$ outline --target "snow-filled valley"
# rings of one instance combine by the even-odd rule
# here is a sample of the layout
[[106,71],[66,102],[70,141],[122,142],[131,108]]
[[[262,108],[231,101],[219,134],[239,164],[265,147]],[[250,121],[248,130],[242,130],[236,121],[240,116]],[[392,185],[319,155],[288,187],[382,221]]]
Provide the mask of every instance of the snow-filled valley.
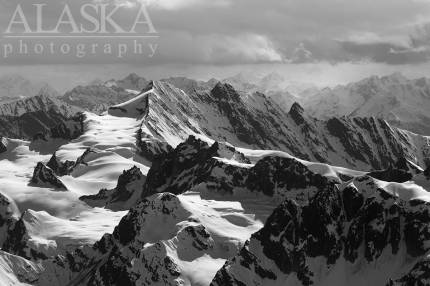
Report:
[[167,83],[152,82],[141,91],[130,91],[136,97],[111,107],[100,116],[85,110],[83,114],[83,132],[75,138],[38,137],[31,141],[1,138],[5,149],[0,155],[0,255],[0,285],[220,285],[364,285],[409,285],[408,280],[427,282],[424,269],[430,269],[430,212],[429,175],[425,165],[428,154],[426,148],[427,137],[392,127],[386,121],[375,119],[341,119],[325,122],[311,118],[296,104],[287,115],[262,94],[238,94],[231,86],[219,83],[211,91],[188,93]]

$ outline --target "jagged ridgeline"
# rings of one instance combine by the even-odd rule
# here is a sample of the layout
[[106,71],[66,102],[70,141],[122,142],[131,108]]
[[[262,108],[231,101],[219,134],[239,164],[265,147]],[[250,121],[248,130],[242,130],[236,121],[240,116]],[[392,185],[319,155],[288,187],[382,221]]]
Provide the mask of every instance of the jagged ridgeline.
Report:
[[237,92],[231,85],[219,83],[212,89],[203,91],[195,89],[189,94],[164,81],[153,82],[137,97],[123,104],[110,108],[109,113],[113,115],[137,118],[145,116],[145,127],[157,137],[162,139],[165,133],[173,134],[168,143],[175,146],[179,143],[177,138],[184,140],[188,134],[198,134],[220,141],[226,141],[234,145],[256,149],[281,150],[305,160],[321,162],[366,170],[387,168],[403,158],[423,167],[430,153],[427,144],[428,138],[390,126],[385,120],[376,118],[351,118],[347,117],[335,118],[323,121],[310,117],[297,102],[292,106],[290,111],[286,113],[268,97],[260,93],[250,95]]
[[[124,79],[93,83],[76,88],[62,96],[35,96],[16,101],[0,110],[7,110],[11,133],[3,135],[0,142],[0,285],[56,285],[175,285],[256,285],[343,285],[428,285],[430,240],[428,138],[394,127],[379,117],[331,117],[323,120],[314,118],[297,102],[285,110],[269,96],[259,92],[239,91],[230,84],[213,80],[202,82],[179,77],[151,82],[132,73]],[[23,116],[28,116],[35,126],[26,131]]]

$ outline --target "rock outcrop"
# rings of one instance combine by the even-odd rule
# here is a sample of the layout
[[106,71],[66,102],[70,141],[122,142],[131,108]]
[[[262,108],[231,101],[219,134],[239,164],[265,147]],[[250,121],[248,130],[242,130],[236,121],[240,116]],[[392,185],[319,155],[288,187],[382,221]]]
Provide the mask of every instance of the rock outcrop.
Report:
[[142,190],[146,177],[142,173],[140,169],[135,166],[129,170],[124,171],[122,175],[120,175],[117,185],[113,190],[102,189],[97,195],[82,196],[80,199],[93,207],[103,207],[111,209],[115,211],[124,210],[128,210],[138,202],[142,196]]
[[67,188],[66,187],[56,175],[54,171],[43,163],[39,162],[35,168],[33,174],[31,181],[31,183],[38,186],[47,187],[53,187],[60,190],[67,190]]
[[[215,277],[211,285],[277,285],[295,281],[303,285],[321,285],[332,279],[336,285],[345,285],[346,281],[366,281],[374,285],[385,285],[394,276],[398,275],[402,265],[396,264],[395,259],[404,259],[405,255],[417,262],[409,275],[420,281],[428,276],[417,269],[427,268],[427,263],[421,262],[429,250],[430,229],[428,225],[430,218],[428,211],[428,202],[417,200],[405,201],[377,185],[372,178],[366,176],[355,179],[349,183],[320,190],[305,204],[289,199],[276,208],[262,229],[254,234],[238,255],[228,261]],[[338,266],[349,275],[343,276],[333,276]],[[374,266],[388,269],[383,273],[371,274]],[[354,266],[360,264],[360,274],[354,274]],[[413,281],[406,276],[398,281]],[[389,284],[393,285],[410,285],[408,284]]]

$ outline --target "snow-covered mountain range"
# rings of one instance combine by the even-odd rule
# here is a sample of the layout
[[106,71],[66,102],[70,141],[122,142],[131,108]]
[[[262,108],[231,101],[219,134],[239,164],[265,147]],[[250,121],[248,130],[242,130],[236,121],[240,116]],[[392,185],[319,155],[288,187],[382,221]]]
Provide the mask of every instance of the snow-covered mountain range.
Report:
[[429,138],[391,126],[388,122],[372,117],[331,117],[325,120],[315,119],[296,102],[287,112],[263,93],[238,91],[231,84],[213,81],[203,82],[177,78],[149,82],[140,90],[145,81],[132,74],[128,79],[82,89],[91,93],[96,106],[112,99],[103,89],[126,91],[130,98],[118,103],[114,101],[102,115],[97,107],[72,116],[64,115],[64,121],[29,141],[4,137],[0,141],[0,275],[1,285],[253,285],[404,285],[426,285],[430,234],[429,221]]
[[430,105],[430,80],[426,78],[415,79],[411,80],[398,73],[381,77],[375,76],[364,79],[356,83],[324,89],[304,99],[303,104],[310,114],[319,118],[326,118],[329,116],[349,116],[354,117],[358,116],[365,117],[374,116],[383,118],[393,125],[405,129],[424,135],[430,134],[430,129],[428,123],[430,119],[428,112]]
[[360,118],[334,117],[324,121],[314,119],[298,104],[294,104],[288,113],[284,112],[275,102],[261,93],[239,93],[229,84],[218,83],[213,89],[195,93],[186,93],[170,84],[162,81],[154,81],[138,97],[109,109],[109,114],[134,118],[146,117],[143,129],[153,137],[165,140],[172,146],[176,146],[190,134],[207,137],[221,142],[225,141],[240,147],[281,150],[303,159],[362,169],[378,169],[387,167],[402,158],[406,158],[414,163],[423,167],[429,155],[426,137],[392,127],[385,120],[374,118]]
[[306,83],[295,83],[276,73],[272,73],[261,77],[241,73],[223,80],[240,91],[253,92],[259,91],[270,97],[285,110],[289,110],[294,102],[298,102],[314,117],[321,119],[346,116],[351,117],[377,117],[385,119],[394,126],[425,135],[430,134],[428,109],[430,105],[430,82],[429,78],[410,79],[399,73],[383,76],[372,76],[359,81],[333,87],[320,88]]

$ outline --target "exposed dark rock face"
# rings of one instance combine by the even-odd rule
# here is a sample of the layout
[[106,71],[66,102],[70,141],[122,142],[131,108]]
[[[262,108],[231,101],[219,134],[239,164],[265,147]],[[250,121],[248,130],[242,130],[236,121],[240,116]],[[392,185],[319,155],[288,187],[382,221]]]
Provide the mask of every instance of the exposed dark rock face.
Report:
[[116,211],[123,210],[128,210],[137,203],[141,196],[141,192],[145,181],[145,177],[142,173],[138,167],[134,167],[129,170],[124,171],[123,174],[119,176],[118,182],[116,188],[110,190],[102,189],[99,193],[95,195],[83,196],[79,198],[81,200],[94,207],[105,207]]
[[212,146],[191,136],[185,142],[180,144],[177,148],[154,162],[150,170],[142,192],[143,197],[160,192],[170,192],[176,194],[180,194],[202,184],[213,192],[232,193],[235,188],[245,188],[250,191],[263,193],[268,196],[278,196],[285,197],[292,190],[307,190],[301,199],[306,200],[319,188],[325,188],[337,182],[310,171],[307,167],[294,159],[268,156],[262,159],[254,165],[239,165],[229,164],[218,158],[233,158],[242,164],[250,163],[242,154],[229,146],[225,146],[216,142]]
[[401,183],[406,182],[412,180],[414,176],[422,173],[421,169],[404,158],[400,158],[394,165],[390,165],[387,169],[369,172],[368,175],[374,178],[385,181],[390,182],[396,182]]
[[[233,129],[239,140],[247,144],[252,145],[259,141],[264,145],[267,140],[271,140],[271,137],[265,135],[266,132],[263,120],[258,120],[258,115],[252,113],[248,108],[237,91],[229,84],[218,83],[211,91],[211,95],[219,109],[220,113],[227,117]],[[265,97],[262,94],[260,96]]]
[[39,162],[34,170],[31,182],[32,183],[39,186],[51,186],[59,189],[66,190],[68,190],[67,189],[63,183],[58,179],[53,170],[41,162]]
[[424,175],[428,178],[430,178],[430,167],[429,167],[425,170]]
[[86,118],[84,114],[83,113],[79,113],[73,117],[65,122],[62,122],[50,129],[50,137],[53,138],[59,138],[68,140],[72,140],[77,138],[83,134],[84,130],[84,121]]
[[368,173],[368,175],[374,178],[385,181],[390,182],[396,182],[401,183],[409,181],[413,178],[413,175],[408,172],[409,171],[398,169],[394,169],[390,168],[388,169],[379,171],[375,171]]
[[410,163],[410,161],[409,161],[404,158],[400,158],[394,165],[394,168],[402,170],[407,171],[413,174],[418,174],[422,172],[417,166]]
[[87,148],[81,156],[77,158],[77,159],[75,163],[75,167],[82,165],[87,166],[87,162],[85,162],[89,159],[87,158],[91,155],[90,154],[98,153],[93,149],[91,148]]
[[37,96],[32,97],[0,105],[0,134],[6,137],[30,140],[37,135],[46,134],[51,135],[51,128],[53,134],[57,133],[57,138],[63,137],[61,132],[67,129],[64,125],[69,126],[76,118],[75,114],[79,113],[82,109],[71,106],[56,97],[46,90],[42,90]]
[[39,112],[48,113],[52,111],[65,117],[70,117],[82,110],[72,106],[57,98],[55,94],[51,94],[50,90],[41,90],[38,95],[31,97],[18,100],[12,102],[6,103],[0,105],[0,117],[19,117],[25,114],[30,114]]
[[[387,168],[394,165],[401,160],[406,158],[412,161],[416,159],[410,154],[414,153],[413,140],[408,133],[398,129],[393,128],[387,124],[387,122],[378,118],[354,118],[342,117],[340,118],[333,118],[327,121],[327,128],[332,135],[338,138],[348,154],[355,160],[365,162],[375,169],[380,169]],[[418,164],[423,164],[422,159]]]
[[15,210],[12,202],[7,198],[0,193],[0,229],[1,235],[0,242],[0,246],[2,250],[10,253],[16,255],[29,259],[34,260],[44,259],[47,257],[36,250],[29,247],[28,242],[29,236],[26,227],[22,218],[24,215],[20,218],[15,215],[14,212]]
[[366,159],[363,155],[363,153],[367,154],[371,153],[370,147],[365,141],[361,134],[354,134],[354,129],[346,120],[342,120],[337,118],[333,118],[327,121],[327,127],[330,133],[334,136],[338,138],[345,148],[347,153],[352,155],[355,158],[364,162]]
[[[326,272],[342,258],[353,264],[358,261],[364,267],[378,262],[383,253],[389,253],[394,256],[401,255],[400,248],[405,247],[409,256],[416,258],[423,257],[430,250],[429,246],[430,236],[428,203],[421,201],[403,201],[377,186],[370,177],[360,177],[339,189],[335,186],[319,190],[315,196],[310,199],[309,203],[300,204],[288,199],[276,209],[268,219],[263,229],[254,234],[239,254],[226,263],[222,269],[218,272],[211,285],[262,285],[263,278],[265,285],[279,285],[293,274],[304,285],[317,285],[322,277],[316,273],[320,268],[311,263],[313,259],[322,259]],[[426,281],[428,275],[418,271],[428,267],[427,262],[417,264],[410,274],[390,285],[427,285],[425,284],[408,284],[404,281]],[[390,274],[387,274],[386,284]]]
[[202,251],[207,250],[213,248],[213,241],[212,241],[210,233],[206,230],[204,226],[200,225],[196,226],[188,226],[178,233],[178,239],[185,241],[191,242],[191,246],[199,251]]
[[[195,171],[201,164],[205,164],[206,161],[217,155],[218,147],[218,143],[211,146],[204,142],[195,138],[194,136],[190,136],[185,142],[180,144],[172,151],[160,157],[159,160],[154,161],[152,166],[148,173],[147,179],[144,188],[143,197],[159,192],[169,192],[178,194],[190,188],[196,180],[200,179],[196,176]],[[185,175],[188,180],[183,180]]]
[[296,123],[298,125],[302,124],[306,121],[305,120],[303,116],[304,112],[303,106],[302,108],[296,101],[292,106],[289,112],[289,113],[291,117]]
[[4,138],[0,136],[0,154],[6,152],[7,150],[7,140]]
[[139,152],[140,155],[145,158],[151,162],[155,160],[157,158],[164,155],[173,150],[173,149],[168,143],[155,138],[151,138],[142,136],[142,132],[139,128],[137,135],[137,145]]
[[255,166],[251,168],[245,184],[251,190],[258,190],[269,196],[273,196],[277,190],[289,191],[293,189],[305,189],[312,186],[318,188],[324,188],[331,184],[330,180],[318,174],[311,172],[306,166],[294,159],[277,157],[267,157],[257,162]]
[[87,148],[84,152],[80,157],[78,157],[76,161],[71,161],[67,160],[63,162],[57,158],[56,152],[52,155],[46,166],[47,167],[52,170],[55,174],[56,175],[61,177],[62,176],[70,175],[75,169],[81,165],[86,166],[87,164],[88,156],[97,152],[91,148]]
[[79,136],[83,133],[83,125],[80,121],[80,115],[71,117],[67,117],[53,109],[46,111],[36,111],[22,114],[18,117],[10,116],[0,116],[0,134],[6,137],[29,140],[42,139],[47,140],[49,137],[67,139],[71,138],[73,139]]
[[86,118],[83,113],[78,113],[72,117],[57,121],[56,125],[48,129],[38,133],[34,135],[33,140],[44,140],[46,141],[50,139],[62,139],[70,141],[79,137],[84,133],[84,122]]
[[53,170],[54,171],[56,175],[61,176],[69,175],[73,170],[74,165],[75,167],[75,162],[71,161],[68,161],[62,162],[57,158],[56,153],[54,153],[48,162],[46,166]]
[[12,220],[7,233],[5,242],[2,246],[2,250],[12,254],[20,256],[27,259],[37,261],[42,259],[47,259],[47,256],[37,250],[31,248],[28,243],[29,237],[27,229],[24,222],[22,218],[18,220]]

